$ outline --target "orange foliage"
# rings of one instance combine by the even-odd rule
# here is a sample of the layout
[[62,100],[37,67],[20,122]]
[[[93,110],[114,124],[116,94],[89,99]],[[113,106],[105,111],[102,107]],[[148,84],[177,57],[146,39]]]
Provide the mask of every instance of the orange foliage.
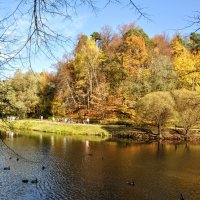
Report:
[[123,67],[127,68],[129,72],[130,72],[134,74],[137,72],[139,68],[144,66],[144,65],[147,60],[147,51],[144,39],[142,37],[134,36],[136,35],[132,35],[125,38],[124,45],[125,46],[123,56]]
[[159,51],[157,52],[163,55],[170,56],[170,45],[168,40],[166,36],[164,35],[157,35],[151,40],[153,41],[155,45],[157,50]]

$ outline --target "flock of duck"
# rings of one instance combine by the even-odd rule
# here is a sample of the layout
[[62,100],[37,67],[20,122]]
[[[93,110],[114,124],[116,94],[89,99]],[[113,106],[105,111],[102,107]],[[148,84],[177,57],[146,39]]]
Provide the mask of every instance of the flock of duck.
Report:
[[[37,178],[32,180],[31,181],[30,179],[30,183],[35,184],[39,183],[38,182],[38,179]],[[29,181],[28,179],[22,179],[22,183],[28,183]],[[8,167],[4,167],[3,170],[10,170],[11,169],[9,165]],[[42,166],[42,170],[45,170],[46,167],[44,166]],[[16,161],[19,161],[19,158],[16,158]],[[13,158],[10,157],[9,159],[11,160]]]
[[[130,181],[125,182],[127,183],[127,185],[131,186],[135,186],[135,182],[132,180]],[[31,180],[30,179],[30,183],[34,184],[37,184],[38,183],[38,179],[37,178],[35,179]],[[28,179],[22,179],[22,183],[28,183],[29,181]],[[185,200],[184,196],[182,195],[184,194],[180,194],[180,200]],[[10,166],[6,167],[2,168],[5,170],[10,170]],[[42,166],[42,170],[45,170],[46,167],[44,166]],[[93,156],[93,154],[91,153],[87,154],[90,156]],[[17,158],[16,161],[19,161],[19,158]],[[105,157],[102,157],[102,161],[104,158]],[[13,159],[11,157],[8,159]]]

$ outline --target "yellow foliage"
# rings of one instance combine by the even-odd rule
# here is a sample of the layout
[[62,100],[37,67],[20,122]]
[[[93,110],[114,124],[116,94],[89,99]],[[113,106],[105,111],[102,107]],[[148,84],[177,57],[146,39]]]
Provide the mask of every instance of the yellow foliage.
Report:
[[184,87],[187,89],[195,90],[199,90],[200,88],[200,54],[193,54],[183,46],[180,42],[176,41],[174,44],[173,48],[175,53],[174,62],[174,66],[175,70],[179,76],[179,80],[183,87]]
[[136,35],[131,35],[125,39],[124,46],[125,44],[125,50],[123,54],[123,67],[127,68],[130,72],[135,73],[136,73],[139,68],[143,66],[147,59],[147,50],[146,48],[144,39],[142,37],[134,36]]
[[172,47],[171,52],[174,56],[179,56],[180,55],[185,51],[186,51],[185,47],[184,47],[178,39],[179,38],[176,38],[172,40],[171,47]]

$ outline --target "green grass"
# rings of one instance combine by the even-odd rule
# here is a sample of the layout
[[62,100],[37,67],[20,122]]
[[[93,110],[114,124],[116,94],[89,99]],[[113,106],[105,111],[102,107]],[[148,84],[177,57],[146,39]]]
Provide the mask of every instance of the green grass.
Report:
[[2,120],[0,124],[2,130],[21,130],[38,131],[43,132],[60,134],[65,135],[91,135],[108,136],[110,135],[109,132],[102,128],[101,125],[81,124],[71,124],[55,123],[50,121],[42,120],[44,121],[34,120],[17,120],[19,121],[9,122],[2,122]]

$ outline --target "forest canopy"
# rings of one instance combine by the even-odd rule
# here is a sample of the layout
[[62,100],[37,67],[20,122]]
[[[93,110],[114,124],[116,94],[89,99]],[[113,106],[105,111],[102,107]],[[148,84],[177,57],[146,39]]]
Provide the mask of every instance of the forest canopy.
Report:
[[[42,115],[46,118],[54,116],[65,117],[83,120],[88,117],[95,122],[110,123],[139,123],[138,106],[143,101],[143,108],[154,99],[160,103],[159,105],[154,103],[148,108],[150,116],[145,123],[153,124],[157,118],[152,119],[152,113],[159,109],[162,115],[162,107],[165,111],[163,115],[168,117],[163,119],[161,125],[164,125],[168,120],[184,124],[182,113],[183,112],[177,103],[177,93],[185,97],[188,91],[188,97],[193,96],[199,99],[200,85],[200,34],[191,32],[190,37],[184,37],[178,34],[170,39],[165,35],[156,35],[152,38],[141,28],[133,24],[119,26],[119,30],[115,32],[108,26],[103,27],[100,32],[93,32],[90,36],[84,35],[79,35],[77,42],[72,52],[63,56],[62,60],[55,64],[55,68],[53,72],[44,71],[40,73],[24,72],[18,70],[12,78],[1,81],[1,112],[3,116],[14,115],[21,117],[38,117]],[[193,117],[197,120],[191,126],[197,122],[200,117]],[[148,96],[150,94],[154,95],[152,97]],[[183,107],[188,107],[185,103]]]

